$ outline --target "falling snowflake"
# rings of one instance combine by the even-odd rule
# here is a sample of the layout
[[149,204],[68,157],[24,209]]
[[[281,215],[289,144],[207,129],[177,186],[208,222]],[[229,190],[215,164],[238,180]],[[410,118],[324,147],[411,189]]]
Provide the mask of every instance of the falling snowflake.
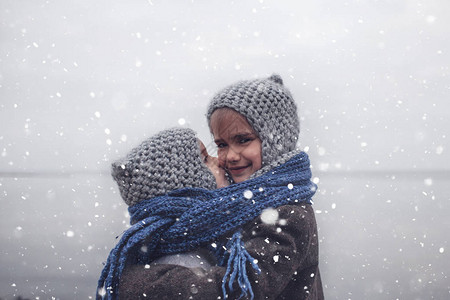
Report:
[[427,178],[424,180],[424,184],[427,186],[430,186],[434,183],[433,182],[432,178]]
[[243,194],[246,199],[250,199],[254,196],[253,195],[252,191],[248,190],[245,190]]
[[102,297],[106,295],[106,291],[104,287],[103,287],[98,290],[98,294]]
[[263,223],[272,225],[276,223],[278,219],[279,215],[277,210],[273,208],[265,208],[261,214],[261,219]]

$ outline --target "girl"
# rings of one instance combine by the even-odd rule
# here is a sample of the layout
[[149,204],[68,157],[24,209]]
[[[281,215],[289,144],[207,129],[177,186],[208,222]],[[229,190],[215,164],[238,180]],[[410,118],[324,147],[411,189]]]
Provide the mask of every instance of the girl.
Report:
[[121,280],[119,288],[122,299],[189,299],[236,299],[242,297],[260,299],[323,299],[323,294],[318,263],[318,243],[316,222],[310,200],[315,191],[315,186],[310,180],[309,160],[306,154],[295,149],[299,133],[299,124],[296,106],[289,91],[284,86],[280,76],[273,75],[265,79],[238,82],[219,92],[210,103],[207,114],[209,125],[218,148],[219,165],[225,170],[232,185],[216,192],[221,195],[228,195],[227,191],[238,191],[244,195],[240,198],[238,192],[232,195],[230,203],[241,203],[238,210],[229,204],[225,213],[230,220],[221,218],[220,211],[214,206],[208,206],[203,213],[207,215],[208,210],[215,212],[209,222],[213,225],[218,218],[228,230],[221,231],[214,226],[215,231],[209,232],[228,253],[228,259],[199,276],[191,269],[167,264],[156,265],[146,269],[137,265],[129,266]]

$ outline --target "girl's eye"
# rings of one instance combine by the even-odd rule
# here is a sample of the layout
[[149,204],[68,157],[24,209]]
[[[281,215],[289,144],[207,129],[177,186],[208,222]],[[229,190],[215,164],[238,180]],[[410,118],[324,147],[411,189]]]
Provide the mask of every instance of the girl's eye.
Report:
[[227,146],[226,145],[225,143],[218,143],[217,146],[220,150],[221,149]]
[[240,145],[241,144],[244,144],[252,140],[251,138],[243,138],[239,140]]

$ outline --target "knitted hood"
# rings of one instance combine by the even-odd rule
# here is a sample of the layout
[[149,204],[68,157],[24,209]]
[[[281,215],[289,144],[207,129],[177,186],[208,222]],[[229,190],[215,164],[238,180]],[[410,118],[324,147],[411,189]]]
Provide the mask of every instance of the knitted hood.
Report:
[[284,87],[282,78],[279,75],[275,74],[265,79],[241,81],[231,85],[225,88],[215,95],[208,106],[207,115],[208,123],[210,123],[211,116],[216,109],[227,107],[232,109],[243,115],[258,135],[262,143],[262,163],[263,167],[276,160],[282,155],[287,153],[295,149],[300,130],[299,119],[297,113],[297,106],[288,89]]
[[186,128],[174,128],[172,129],[164,130],[142,142],[139,146],[130,151],[128,155],[112,164],[112,176],[117,183],[122,197],[127,205],[132,206],[142,201],[156,196],[163,195],[173,190],[189,187],[195,187],[209,189],[213,189],[217,186],[213,175],[201,159],[200,154],[199,142],[194,131]]

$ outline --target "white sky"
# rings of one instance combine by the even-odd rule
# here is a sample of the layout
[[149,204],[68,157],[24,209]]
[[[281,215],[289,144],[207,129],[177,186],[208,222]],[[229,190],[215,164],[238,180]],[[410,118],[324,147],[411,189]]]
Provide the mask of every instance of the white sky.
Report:
[[108,170],[110,161],[122,155],[146,136],[162,129],[178,125],[179,119],[184,119],[208,143],[210,139],[204,117],[207,102],[218,89],[238,80],[266,76],[274,72],[281,74],[299,104],[302,121],[301,147],[309,147],[311,155],[323,168],[359,170],[386,169],[449,169],[449,143],[446,130],[449,126],[449,22],[450,4],[446,1],[327,1],[179,1],[175,2],[147,1],[1,1],[0,85],[0,170],[11,172],[47,170],[51,171]]

